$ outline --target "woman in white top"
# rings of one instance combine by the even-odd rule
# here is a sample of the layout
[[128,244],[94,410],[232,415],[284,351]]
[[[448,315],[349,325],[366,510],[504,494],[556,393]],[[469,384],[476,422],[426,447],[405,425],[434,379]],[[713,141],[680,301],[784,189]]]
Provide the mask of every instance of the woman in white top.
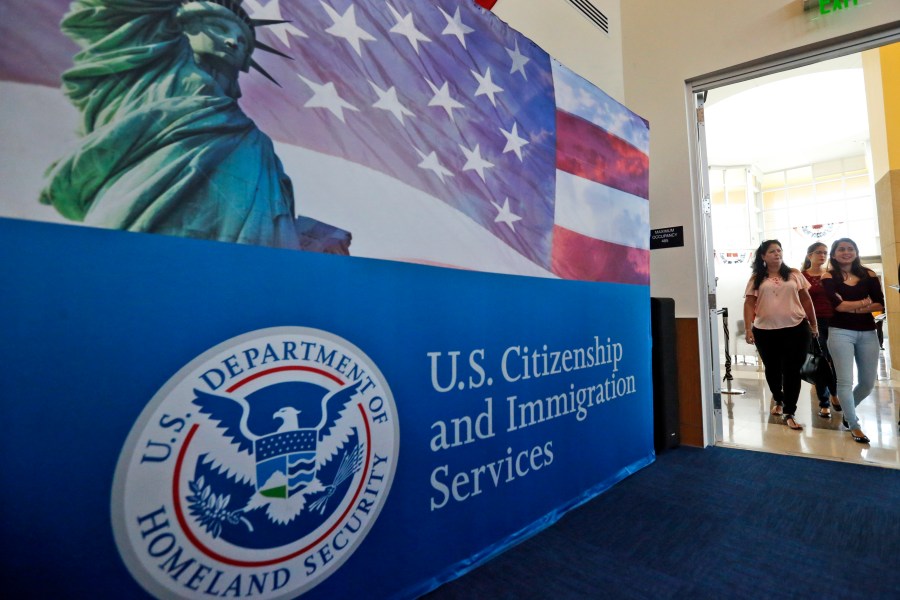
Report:
[[791,269],[782,261],[782,246],[778,240],[766,240],[757,248],[752,266],[753,272],[745,289],[744,321],[753,325],[746,330],[746,343],[756,344],[765,368],[765,376],[774,401],[771,411],[773,415],[783,415],[783,421],[791,430],[801,430],[802,426],[794,419],[801,386],[800,371],[809,345],[810,335],[818,336],[816,317],[812,301],[808,291],[810,284],[797,269]]

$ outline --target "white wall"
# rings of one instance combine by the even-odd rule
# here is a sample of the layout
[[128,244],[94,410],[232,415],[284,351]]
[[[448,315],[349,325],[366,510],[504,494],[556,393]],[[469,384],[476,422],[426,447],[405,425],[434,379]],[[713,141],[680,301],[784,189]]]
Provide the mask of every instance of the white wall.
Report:
[[803,0],[680,0],[671,2],[658,0],[622,0],[624,104],[649,120],[651,125],[650,179],[651,227],[685,226],[685,247],[651,251],[651,295],[675,298],[676,317],[697,317],[699,312],[698,278],[694,190],[692,180],[689,106],[685,84],[687,80],[754,60],[894,22],[900,25],[900,0],[876,0],[824,17],[803,13]]
[[493,9],[493,13],[512,27],[528,37],[561,63],[591,82],[615,99],[624,103],[625,91],[622,64],[622,29],[620,0],[589,0],[609,19],[610,33],[606,34],[566,0],[499,0]]

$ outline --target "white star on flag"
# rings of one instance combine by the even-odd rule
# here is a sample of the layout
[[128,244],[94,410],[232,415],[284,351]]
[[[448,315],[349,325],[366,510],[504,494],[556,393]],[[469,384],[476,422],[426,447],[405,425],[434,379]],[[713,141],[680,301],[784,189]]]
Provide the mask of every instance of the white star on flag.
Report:
[[322,1],[322,5],[333,21],[334,25],[326,29],[325,31],[335,36],[344,38],[349,42],[360,57],[362,56],[360,40],[367,41],[376,41],[376,38],[358,26],[356,22],[354,4],[350,5],[346,12],[342,16],[338,13],[330,6]]
[[402,125],[404,123],[403,116],[414,116],[414,113],[408,109],[399,101],[395,87],[391,86],[387,91],[383,90],[373,82],[369,81],[370,85],[376,92],[379,98],[372,106],[392,113]]
[[509,205],[509,200],[507,196],[502,207],[492,200],[491,204],[498,210],[498,214],[493,221],[505,223],[509,226],[512,231],[516,231],[513,223],[522,219],[523,218],[511,212]]
[[439,106],[445,109],[451,120],[455,119],[453,118],[452,109],[457,108],[463,108],[464,105],[452,98],[449,91],[449,83],[445,82],[441,88],[437,88],[430,80],[425,79],[435,94],[433,98],[429,101],[428,106]]
[[521,162],[523,160],[522,155],[521,148],[528,144],[529,142],[518,135],[517,128],[517,123],[514,122],[512,129],[508,131],[501,129],[500,130],[507,140],[506,146],[504,147],[503,154],[511,151],[515,153]]
[[518,42],[516,39],[515,48],[513,49],[506,49],[512,61],[512,65],[510,71],[510,75],[519,72],[527,81],[527,76],[524,69],[525,65],[529,62],[529,58],[520,53],[518,46]]
[[341,120],[341,122],[345,122],[343,109],[358,111],[359,109],[342,99],[338,94],[333,82],[328,82],[324,84],[318,84],[300,75],[297,76],[313,90],[313,96],[303,105],[308,108],[326,108]]
[[443,184],[444,181],[444,176],[453,177],[452,173],[440,164],[438,157],[434,151],[427,155],[417,149],[415,150],[423,160],[418,165],[420,168],[433,171],[440,179]]
[[496,106],[494,94],[504,91],[504,90],[492,82],[490,71],[490,67],[488,67],[484,75],[481,75],[475,71],[471,71],[472,74],[478,82],[478,86],[475,92],[474,96],[487,95],[491,101],[492,105]]
[[442,9],[438,7],[440,11],[447,21],[447,25],[442,32],[443,35],[452,35],[457,37],[464,49],[466,46],[465,35],[474,31],[473,29],[463,24],[461,20],[459,7],[457,7],[455,14],[452,18]]
[[463,167],[462,171],[475,170],[484,182],[485,179],[484,169],[494,167],[493,163],[487,161],[482,158],[480,151],[480,145],[476,144],[474,148],[470,150],[461,145],[459,146],[466,157],[467,161]]
[[396,25],[390,29],[390,32],[402,35],[407,38],[417,54],[419,53],[418,41],[431,42],[430,38],[424,35],[421,31],[417,29],[413,21],[413,16],[411,12],[405,16],[401,16],[389,2],[388,7],[397,21]]
[[[281,13],[280,0],[272,0],[264,6],[260,3],[253,0],[247,0],[248,7],[251,7],[250,17],[254,19],[275,20],[285,20]],[[296,27],[291,23],[284,23],[266,26],[266,31],[270,31],[280,39],[285,46],[290,46],[289,40],[291,36],[307,38],[307,34]]]

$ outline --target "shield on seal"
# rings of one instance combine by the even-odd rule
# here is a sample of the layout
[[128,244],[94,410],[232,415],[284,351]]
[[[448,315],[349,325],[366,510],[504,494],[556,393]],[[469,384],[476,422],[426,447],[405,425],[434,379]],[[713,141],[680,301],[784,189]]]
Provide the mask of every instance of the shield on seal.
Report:
[[316,460],[316,451],[318,436],[318,428],[309,428],[269,434],[254,441],[254,455],[256,459],[256,488],[263,496],[275,498],[287,498],[302,490],[315,478],[317,469]]

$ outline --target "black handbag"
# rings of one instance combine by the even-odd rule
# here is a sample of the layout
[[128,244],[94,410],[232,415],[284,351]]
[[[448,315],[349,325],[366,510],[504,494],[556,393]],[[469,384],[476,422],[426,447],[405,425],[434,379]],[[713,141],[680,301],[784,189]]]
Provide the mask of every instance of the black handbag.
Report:
[[820,376],[820,372],[824,370],[823,367],[830,368],[819,344],[814,337],[810,341],[805,360],[801,367],[800,372],[801,379],[811,384],[816,385],[817,381],[821,382]]
[[[822,359],[819,363],[818,373],[814,384],[818,390],[824,390],[829,389],[836,392],[836,379],[834,370],[831,362],[828,357],[823,355]],[[812,340],[815,342],[818,340]]]

